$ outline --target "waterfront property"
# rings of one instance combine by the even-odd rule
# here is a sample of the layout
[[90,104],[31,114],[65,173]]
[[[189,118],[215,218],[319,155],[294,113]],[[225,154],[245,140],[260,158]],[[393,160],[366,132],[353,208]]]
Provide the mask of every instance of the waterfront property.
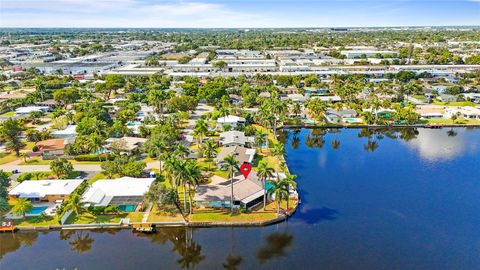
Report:
[[[226,179],[218,176],[212,176],[212,183],[205,185],[201,185],[196,188],[194,200],[199,207],[226,208],[230,208],[231,192],[231,183],[230,179]],[[262,202],[264,194],[263,184],[257,176],[256,171],[251,171],[247,179],[240,175],[235,176],[233,180],[234,207],[252,208]]]
[[57,179],[53,180],[25,180],[15,187],[9,192],[9,198],[15,200],[19,198],[24,198],[29,200],[33,202],[55,202],[58,200],[66,200],[72,193],[84,180],[82,179],[72,179],[66,180]]
[[224,147],[219,153],[215,159],[218,168],[223,168],[225,164],[224,159],[229,155],[233,155],[236,161],[240,164],[247,163],[251,163],[253,162],[256,150],[255,149],[247,148],[239,146],[232,146],[228,147]]
[[82,200],[85,204],[85,206],[108,206],[110,205],[119,206],[120,210],[129,211],[134,211],[138,204],[142,202],[144,195],[149,189],[155,178],[141,178],[124,177],[116,179],[105,179],[94,182],[85,192],[82,197]]

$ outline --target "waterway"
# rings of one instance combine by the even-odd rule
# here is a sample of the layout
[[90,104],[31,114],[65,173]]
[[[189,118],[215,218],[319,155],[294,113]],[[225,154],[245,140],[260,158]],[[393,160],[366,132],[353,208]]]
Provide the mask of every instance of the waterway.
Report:
[[133,234],[129,230],[107,231],[74,231],[27,232],[0,235],[0,269],[193,269],[475,269],[479,268],[480,258],[480,130],[456,129],[431,130],[427,129],[373,132],[359,129],[325,130],[304,130],[283,132],[281,137],[286,141],[287,162],[291,171],[296,174],[302,203],[296,214],[288,222],[261,228],[165,228],[150,236]]

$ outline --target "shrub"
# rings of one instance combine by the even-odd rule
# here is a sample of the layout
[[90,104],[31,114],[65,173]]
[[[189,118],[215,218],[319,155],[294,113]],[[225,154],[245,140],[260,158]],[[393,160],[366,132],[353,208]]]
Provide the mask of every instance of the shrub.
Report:
[[37,145],[34,145],[32,149],[33,152],[38,152],[39,148]]
[[105,214],[106,213],[115,213],[119,212],[119,210],[118,206],[112,205],[108,206],[104,209]]

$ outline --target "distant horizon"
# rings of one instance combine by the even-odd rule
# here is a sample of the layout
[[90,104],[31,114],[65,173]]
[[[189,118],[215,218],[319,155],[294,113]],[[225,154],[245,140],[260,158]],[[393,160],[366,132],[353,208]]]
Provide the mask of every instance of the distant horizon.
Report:
[[0,11],[0,27],[5,28],[190,28],[195,29],[220,28],[320,28],[343,27],[417,27],[480,26],[480,0],[421,0],[417,1],[409,0],[301,0],[294,1],[280,0],[166,0],[47,0],[43,1],[31,0],[2,0]]

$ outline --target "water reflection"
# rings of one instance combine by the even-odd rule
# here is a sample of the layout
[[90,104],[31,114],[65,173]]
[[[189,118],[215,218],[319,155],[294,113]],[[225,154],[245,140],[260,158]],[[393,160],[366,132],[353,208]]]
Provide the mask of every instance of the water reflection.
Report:
[[270,260],[274,258],[286,256],[286,250],[293,245],[293,235],[286,232],[276,232],[267,236],[265,240],[266,241],[265,245],[259,248],[256,253],[256,257],[261,264],[263,264]]
[[161,228],[154,234],[138,234],[139,237],[147,237],[151,242],[163,245],[168,241],[172,243],[173,247],[172,250],[181,257],[176,261],[182,269],[188,269],[195,268],[199,263],[205,259],[205,257],[202,253],[202,249],[201,245],[193,240],[193,235],[194,229],[186,227],[176,227],[174,228]]
[[225,263],[222,264],[223,268],[226,269],[232,270],[236,270],[243,260],[243,258],[234,254],[235,246],[235,231],[233,227],[231,227],[230,230],[230,238],[231,236],[230,243],[230,252],[226,259]]
[[325,136],[327,132],[325,129],[319,129],[312,129],[310,133],[307,136],[305,143],[309,148],[323,148],[323,147],[325,143],[324,136]]
[[0,261],[7,253],[14,252],[23,246],[31,246],[37,241],[38,237],[38,232],[21,232],[19,233],[4,233],[0,234]]
[[92,249],[92,246],[95,240],[91,237],[90,236],[89,232],[85,231],[77,231],[74,237],[69,241],[72,251],[76,252],[78,254],[82,254]]
[[[451,160],[458,156],[462,155],[467,149],[465,139],[463,136],[457,136],[461,130],[448,130],[447,132],[443,131],[427,129],[418,130],[419,135],[412,139],[407,141],[407,146],[417,151],[423,159],[431,161],[440,161]],[[474,147],[474,144],[470,144],[470,147]]]

